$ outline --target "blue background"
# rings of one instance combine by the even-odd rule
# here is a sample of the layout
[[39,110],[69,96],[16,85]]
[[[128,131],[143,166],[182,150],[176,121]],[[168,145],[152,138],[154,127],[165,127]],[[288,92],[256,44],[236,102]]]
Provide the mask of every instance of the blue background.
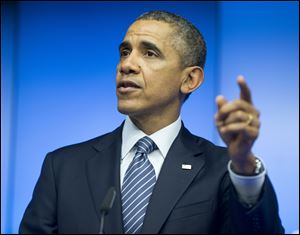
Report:
[[86,140],[113,130],[125,119],[116,109],[115,80],[116,65],[118,61],[118,47],[129,25],[143,12],[156,9],[166,10],[179,14],[193,22],[202,32],[207,42],[208,53],[205,71],[205,82],[189,99],[183,106],[182,117],[187,127],[194,133],[210,140],[217,144],[223,145],[217,134],[213,118],[216,109],[215,98],[218,94],[223,94],[229,100],[238,98],[239,92],[236,82],[236,76],[243,73],[252,91],[253,101],[261,112],[261,133],[254,146],[254,153],[263,158],[278,197],[281,218],[287,232],[290,233],[299,228],[299,56],[299,2],[180,2],[35,2],[1,3],[1,233],[16,233],[24,211],[31,198],[33,189],[40,172],[42,162],[46,153],[62,146]]

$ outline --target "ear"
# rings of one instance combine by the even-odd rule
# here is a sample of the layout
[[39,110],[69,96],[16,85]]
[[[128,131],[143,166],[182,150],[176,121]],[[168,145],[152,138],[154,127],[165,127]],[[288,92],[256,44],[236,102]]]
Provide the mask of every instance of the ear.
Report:
[[189,93],[193,92],[195,90],[201,85],[204,80],[204,72],[202,68],[198,66],[191,66],[193,67],[189,67],[184,70],[184,74],[180,89],[181,92],[186,95]]

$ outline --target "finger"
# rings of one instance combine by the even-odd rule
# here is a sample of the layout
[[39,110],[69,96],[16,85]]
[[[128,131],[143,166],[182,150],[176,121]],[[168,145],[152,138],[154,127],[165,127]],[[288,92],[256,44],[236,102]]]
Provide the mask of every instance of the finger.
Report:
[[243,76],[241,75],[239,75],[237,81],[240,88],[240,99],[241,99],[251,104],[252,104],[252,102],[251,93],[249,88]]
[[[220,95],[216,97],[216,102],[218,109],[218,111],[220,110],[222,106],[226,104],[227,102],[223,96],[221,95]],[[215,114],[215,118],[216,124],[217,126],[221,126],[223,125],[223,121],[220,118],[219,112],[218,112]]]
[[238,111],[231,112],[225,120],[223,121],[224,125],[227,125],[233,123],[247,123],[249,120],[249,115],[251,115],[253,119],[252,120],[249,125],[252,126],[259,127],[260,125],[259,119],[255,115],[247,113],[241,110],[236,110]]
[[247,138],[256,139],[259,133],[259,129],[256,127],[245,125],[245,123],[233,123],[228,125],[220,127],[220,133],[223,135],[232,135],[241,134]]
[[216,98],[216,102],[218,109],[219,110],[223,105],[227,103],[227,102],[223,96],[222,95],[218,95]]
[[223,120],[224,119],[232,112],[238,111],[239,110],[243,111],[247,113],[251,113],[253,115],[258,117],[259,115],[258,109],[257,111],[254,106],[243,100],[234,100],[236,101],[228,102],[221,107],[218,113],[219,119]]

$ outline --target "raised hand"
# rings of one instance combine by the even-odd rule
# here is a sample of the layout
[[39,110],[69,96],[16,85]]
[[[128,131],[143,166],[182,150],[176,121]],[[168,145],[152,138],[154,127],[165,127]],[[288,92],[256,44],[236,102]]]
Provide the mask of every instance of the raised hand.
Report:
[[252,153],[251,149],[257,137],[258,137],[260,124],[258,110],[253,106],[250,89],[248,87],[243,76],[238,76],[237,82],[240,88],[240,98],[229,103],[223,96],[217,96],[216,101],[218,107],[218,111],[215,115],[215,122],[221,137],[228,148],[228,152],[231,159],[233,168],[235,172],[248,175],[252,173],[255,166],[255,158]]

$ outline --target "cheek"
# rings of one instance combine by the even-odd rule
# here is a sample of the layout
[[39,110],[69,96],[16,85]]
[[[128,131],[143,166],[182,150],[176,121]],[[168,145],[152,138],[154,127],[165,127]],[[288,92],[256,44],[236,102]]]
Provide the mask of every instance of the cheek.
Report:
[[176,79],[175,77],[171,77],[165,76],[163,77],[155,77],[155,81],[152,81],[147,84],[147,89],[145,89],[146,93],[146,95],[153,99],[153,98],[157,100],[158,99],[163,99],[169,97],[177,97],[180,91],[180,85]]
[[180,76],[181,71],[175,65],[171,65],[164,62],[158,63],[148,63],[147,66],[142,66],[142,71],[146,88],[145,92],[147,96],[151,96],[155,99],[163,98],[164,97],[177,96],[180,92],[181,81]]

